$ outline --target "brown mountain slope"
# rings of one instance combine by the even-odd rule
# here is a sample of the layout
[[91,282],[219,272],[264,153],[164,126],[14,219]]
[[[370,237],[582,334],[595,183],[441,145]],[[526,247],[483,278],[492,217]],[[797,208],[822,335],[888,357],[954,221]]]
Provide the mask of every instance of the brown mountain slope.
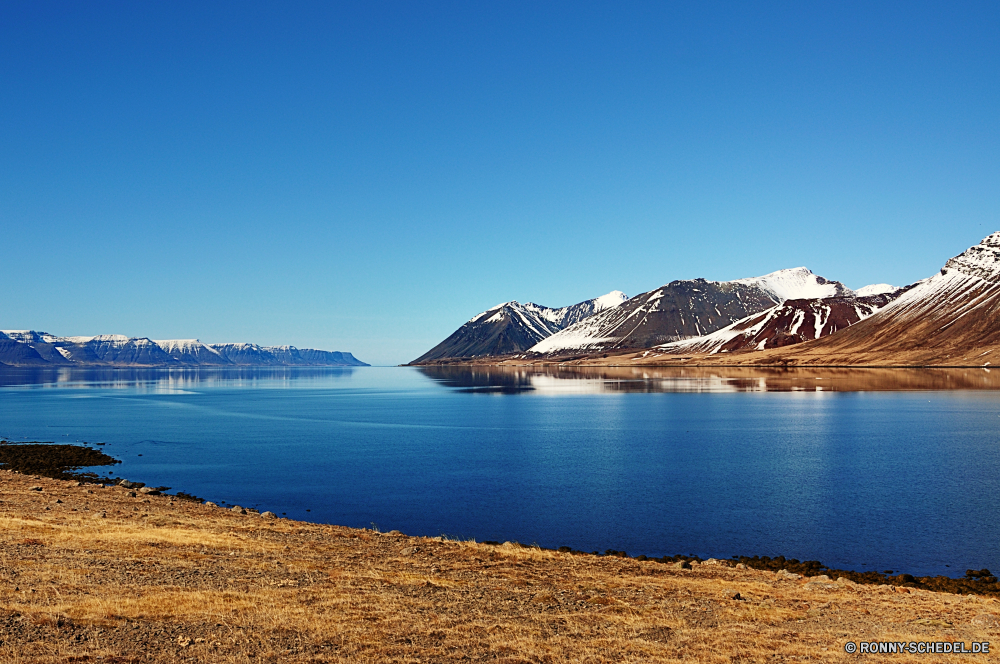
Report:
[[1000,232],[996,232],[962,254],[949,260],[939,274],[917,283],[895,300],[870,317],[832,335],[797,345],[759,351],[727,353],[720,355],[691,354],[669,356],[651,349],[640,354],[621,355],[588,362],[596,364],[642,364],[815,365],[988,366],[995,362],[990,358],[1000,358]]
[[745,318],[711,334],[666,344],[658,348],[665,352],[675,354],[703,354],[730,353],[745,350],[759,350],[789,346],[831,335],[859,322],[875,313],[902,292],[861,297],[850,296],[815,299],[800,299],[788,300],[759,314]]

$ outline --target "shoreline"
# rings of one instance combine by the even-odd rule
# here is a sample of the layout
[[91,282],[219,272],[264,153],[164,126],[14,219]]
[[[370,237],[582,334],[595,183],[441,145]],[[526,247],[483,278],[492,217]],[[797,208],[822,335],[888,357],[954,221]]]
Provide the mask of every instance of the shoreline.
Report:
[[[962,643],[966,646],[1000,641],[1000,601],[992,597],[953,594],[735,567],[713,561],[669,565],[611,555],[595,557],[519,546],[418,537],[247,515],[192,502],[63,480],[38,479],[0,470],[0,610],[0,659],[56,664],[68,661],[157,662],[430,662],[495,661],[507,664],[531,662],[710,662],[796,660],[857,661],[845,652],[846,643]],[[970,661],[968,655],[940,655],[935,661]]]
[[[512,542],[487,541],[477,542],[485,546],[514,546],[594,558],[613,557],[674,566],[678,565],[705,564],[773,572],[784,572],[805,578],[826,576],[836,582],[840,577],[861,585],[883,585],[957,594],[971,594],[1000,598],[1000,580],[988,569],[968,570],[963,577],[933,576],[917,576],[894,570],[861,572],[828,567],[816,560],[804,561],[783,556],[734,555],[727,559],[704,558],[681,554],[657,557],[642,555],[628,556],[626,552],[608,548],[603,553],[582,551],[565,546],[549,548]],[[84,444],[80,445],[42,442],[16,442],[0,440],[0,470],[35,479],[47,478],[62,481],[76,482],[78,486],[126,489],[130,498],[159,496],[240,514],[287,520],[270,511],[261,511],[236,505],[222,507],[214,502],[180,491],[168,495],[169,487],[148,487],[142,482],[116,477],[103,477],[91,472],[80,472],[80,467],[112,466],[122,462]],[[350,527],[303,521],[318,526]],[[29,453],[10,455],[13,450]]]
[[905,364],[831,364],[790,362],[770,364],[762,363],[702,363],[690,362],[680,359],[673,363],[658,362],[608,363],[582,358],[577,359],[525,361],[521,362],[500,359],[488,362],[463,361],[457,362],[434,362],[397,365],[401,367],[426,368],[431,367],[519,367],[612,368],[646,368],[669,369],[694,368],[769,369],[793,370],[798,369],[857,369],[861,370],[878,369],[983,369],[1000,368],[1000,365],[981,364],[973,365]]

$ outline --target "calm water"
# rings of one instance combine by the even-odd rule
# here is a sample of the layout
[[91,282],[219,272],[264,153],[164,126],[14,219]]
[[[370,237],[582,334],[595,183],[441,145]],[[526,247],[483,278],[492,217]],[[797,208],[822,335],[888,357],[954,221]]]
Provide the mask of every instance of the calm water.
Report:
[[774,555],[818,560],[835,567],[962,575],[966,568],[1000,568],[1000,400],[997,372],[755,372],[615,370],[584,373],[365,368],[349,370],[110,371],[0,371],[0,435],[13,440],[106,442],[104,450],[125,462],[112,470],[116,475],[302,519],[420,534],[569,546],[587,551],[614,548],[633,554]]

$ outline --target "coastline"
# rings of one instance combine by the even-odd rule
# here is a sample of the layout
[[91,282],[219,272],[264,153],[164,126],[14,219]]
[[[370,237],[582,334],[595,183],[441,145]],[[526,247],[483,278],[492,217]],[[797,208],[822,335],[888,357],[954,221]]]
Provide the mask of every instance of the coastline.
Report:
[[[384,533],[244,514],[165,496],[128,495],[130,490],[22,475],[0,470],[0,543],[5,554],[0,582],[0,618],[5,628],[0,654],[23,661],[213,661],[497,661],[504,662],[609,661],[646,662],[758,660],[768,657],[855,661],[843,652],[846,641],[985,642],[998,640],[1000,605],[996,598],[952,594],[732,567],[710,561],[670,565],[613,555],[585,556],[507,544],[496,545]],[[970,656],[944,655],[937,661],[968,661]]]
[[[803,578],[827,576],[834,582],[842,578],[852,583],[864,585],[886,585],[894,588],[927,590],[962,595],[972,594],[1000,598],[1000,581],[989,569],[967,570],[964,577],[930,576],[916,577],[904,571],[887,570],[862,572],[827,567],[817,560],[803,561],[783,556],[735,555],[728,559],[705,559],[698,556],[681,554],[652,557],[644,555],[630,556],[624,551],[610,549],[588,552],[567,547],[547,548],[531,545],[533,549],[587,557],[613,557],[673,566],[710,563],[717,566],[796,574]],[[150,498],[161,497],[173,505],[175,500],[234,513],[272,519],[289,520],[272,512],[232,505],[222,507],[215,503],[181,491],[169,495],[170,486],[148,487],[142,482],[116,477],[99,476],[91,471],[81,471],[82,467],[114,466],[121,461],[86,445],[28,442],[21,443],[0,440],[0,469],[18,476],[63,481],[74,487],[84,487],[90,494],[95,488],[124,490],[127,497],[143,499],[148,504]],[[498,541],[481,541],[482,546],[504,546]],[[319,527],[329,524],[300,521]]]

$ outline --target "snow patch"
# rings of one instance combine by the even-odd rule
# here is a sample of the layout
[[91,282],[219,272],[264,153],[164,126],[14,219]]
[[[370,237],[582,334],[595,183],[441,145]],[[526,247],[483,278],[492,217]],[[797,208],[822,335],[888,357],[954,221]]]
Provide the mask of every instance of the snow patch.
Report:
[[865,286],[855,291],[855,294],[860,297],[871,296],[891,293],[899,289],[899,287],[883,283],[878,283]]
[[757,286],[774,297],[778,303],[791,299],[816,299],[836,296],[847,293],[835,283],[818,276],[805,267],[798,267],[778,271],[758,277],[739,279],[727,283],[737,283],[746,285]]

